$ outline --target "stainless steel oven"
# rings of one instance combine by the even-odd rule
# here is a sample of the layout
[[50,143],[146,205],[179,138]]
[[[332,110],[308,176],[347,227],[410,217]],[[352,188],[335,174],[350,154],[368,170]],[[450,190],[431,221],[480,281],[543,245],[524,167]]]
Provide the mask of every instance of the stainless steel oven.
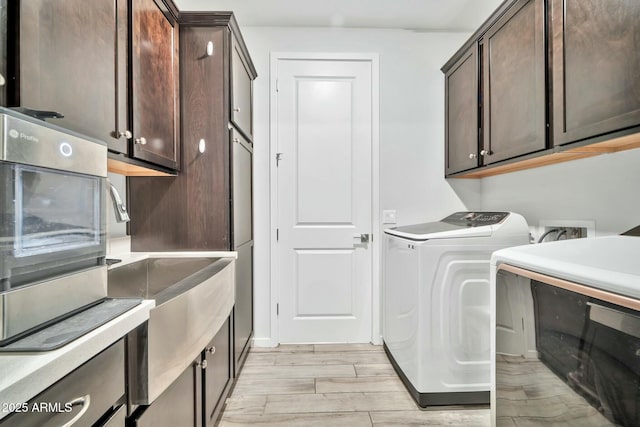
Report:
[[39,120],[7,109],[0,110],[0,345],[16,339],[33,328],[99,300],[106,295],[106,145]]
[[493,267],[495,289],[493,306],[495,310],[493,338],[492,425],[551,426],[555,425],[640,426],[640,286],[640,270],[635,256],[640,249],[640,241],[637,237],[613,236],[562,244],[552,243],[512,249],[508,252],[494,253]]

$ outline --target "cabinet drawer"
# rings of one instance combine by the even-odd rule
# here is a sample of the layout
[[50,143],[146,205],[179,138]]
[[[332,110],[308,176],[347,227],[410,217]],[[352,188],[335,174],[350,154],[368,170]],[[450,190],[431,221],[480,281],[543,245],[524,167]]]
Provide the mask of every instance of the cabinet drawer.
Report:
[[237,44],[233,43],[231,63],[232,73],[231,121],[246,135],[252,139],[252,81],[250,73],[242,57]]
[[[74,426],[91,426],[124,397],[125,388],[124,380],[124,341],[120,340],[37,396],[28,403],[29,412],[23,413],[15,413],[0,423],[2,427],[14,426],[29,427],[61,426],[78,416]],[[77,401],[68,413],[69,402]],[[36,405],[43,412],[35,412],[31,410]]]
[[233,247],[237,247],[247,242],[252,240],[252,146],[235,129],[231,131],[232,139],[232,174],[233,178],[232,183],[233,199]]

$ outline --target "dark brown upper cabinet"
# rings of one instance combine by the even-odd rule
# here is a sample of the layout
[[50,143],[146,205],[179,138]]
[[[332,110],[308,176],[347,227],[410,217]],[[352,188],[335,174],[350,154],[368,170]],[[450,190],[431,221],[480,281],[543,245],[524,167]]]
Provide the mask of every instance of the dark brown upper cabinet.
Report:
[[13,89],[11,105],[60,112],[65,116],[61,119],[51,119],[51,122],[109,143],[110,150],[126,151],[127,141],[125,134],[129,128],[127,117],[127,0],[95,0],[88,3],[84,0],[30,0],[19,2],[19,30],[18,39],[12,41],[17,47],[18,52],[10,59],[17,62],[16,67],[19,72]]
[[[445,74],[445,146],[446,176],[478,178],[597,155],[640,147],[640,51],[637,44],[640,39],[640,2],[635,0],[506,0],[441,69]],[[471,133],[476,118],[472,117],[471,99],[478,96],[477,108],[478,126],[475,140]],[[473,70],[471,59],[478,50],[477,68]],[[478,85],[471,80],[475,71]]]
[[178,30],[176,22],[162,4],[158,4],[153,0],[132,0],[132,66],[131,70],[132,94],[132,157],[173,169],[179,169],[179,153],[177,141],[178,119]]
[[544,0],[520,0],[486,32],[480,43],[482,55],[482,103],[483,131],[480,154],[482,164],[487,165],[507,159],[541,150],[546,149],[545,66],[545,53]]
[[445,174],[450,174],[474,168],[478,166],[478,82],[477,44],[473,44],[445,73]]
[[9,41],[7,45],[7,72],[11,77],[7,86],[6,105],[61,112],[65,117],[51,122],[106,142],[109,149],[109,170],[124,174],[151,175],[172,173],[179,168],[178,131],[178,98],[177,27],[174,15],[162,0],[64,0],[25,0],[18,2],[8,2],[9,22],[18,27],[16,31],[9,30]]
[[245,59],[238,42],[233,39],[232,44],[231,67],[232,71],[231,76],[232,80],[231,113],[231,122],[251,140],[253,136],[252,121],[253,110],[252,112],[252,82],[253,80],[251,70]]
[[561,145],[633,127],[640,125],[640,1],[634,0],[551,0],[550,26],[552,39],[553,131],[554,145]]
[[8,5],[7,0],[0,0],[0,106],[6,106],[6,90],[9,77],[7,71],[7,51],[8,45],[7,41],[8,29]]

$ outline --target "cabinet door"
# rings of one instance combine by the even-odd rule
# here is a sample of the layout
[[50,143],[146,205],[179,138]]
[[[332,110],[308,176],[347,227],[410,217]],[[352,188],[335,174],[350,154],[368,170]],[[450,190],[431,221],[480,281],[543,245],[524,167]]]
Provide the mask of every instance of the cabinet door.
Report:
[[553,129],[554,145],[560,145],[623,129],[629,127],[640,125],[640,53],[638,45],[640,38],[640,2],[636,0],[551,0],[553,111]]
[[477,46],[473,45],[463,56],[445,75],[445,174],[450,174],[473,168],[478,166],[478,103]]
[[128,425],[136,427],[198,427],[202,425],[202,405],[201,397],[202,371],[200,361],[200,355],[196,360],[150,405],[136,413],[135,417]]
[[127,128],[126,79],[127,13],[126,0],[96,0],[89,3],[84,0],[31,0],[20,2],[19,81],[19,105],[40,110],[50,110],[62,113],[66,117],[50,121],[56,124],[107,142],[111,148],[119,151],[126,146],[126,138],[120,136]]
[[220,400],[232,376],[231,365],[231,360],[232,348],[230,342],[231,337],[230,330],[230,319],[227,320],[207,347],[205,348],[204,357],[207,362],[207,366],[204,372],[203,399],[203,403],[205,410],[205,417],[204,424],[207,426],[215,424],[222,408],[223,402]]
[[133,157],[177,170],[179,162],[176,133],[177,117],[177,44],[178,32],[174,22],[170,21],[154,0],[132,0],[132,104],[133,126]]
[[482,164],[489,164],[517,156],[534,152],[546,148],[545,70],[544,21],[544,0],[520,0],[502,18],[493,25],[485,35],[481,44],[483,75],[483,107],[484,131],[483,148],[480,153]]
[[7,31],[8,19],[8,7],[7,0],[0,0],[0,106],[7,106],[7,81],[8,77],[7,72],[7,59],[8,35]]
[[232,69],[232,90],[231,121],[246,135],[251,139],[253,134],[252,123],[252,81],[250,73],[237,43],[233,42],[232,47],[231,67]]
[[253,240],[241,246],[236,248],[238,255],[236,262],[236,292],[234,312],[234,341],[235,363],[235,373],[238,374],[241,367],[241,363],[246,353],[253,330]]
[[253,148],[234,128],[231,133],[232,137],[232,176],[233,230],[233,246],[237,247],[252,240],[252,166]]

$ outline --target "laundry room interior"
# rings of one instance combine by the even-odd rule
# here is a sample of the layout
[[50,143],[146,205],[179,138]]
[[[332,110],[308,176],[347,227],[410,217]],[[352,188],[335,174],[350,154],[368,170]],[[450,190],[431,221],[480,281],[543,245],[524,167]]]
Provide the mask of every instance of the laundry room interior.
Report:
[[[640,425],[640,368],[636,352],[640,342],[640,238],[640,166],[640,3],[632,0],[330,0],[320,3],[291,0],[97,0],[93,6],[82,1],[0,0],[0,174],[3,178],[0,212],[0,426],[47,425],[162,426],[325,426],[458,425],[463,426]],[[109,392],[88,398],[107,377]],[[110,314],[95,314],[105,306],[119,306]],[[41,405],[59,409],[34,412]]]

